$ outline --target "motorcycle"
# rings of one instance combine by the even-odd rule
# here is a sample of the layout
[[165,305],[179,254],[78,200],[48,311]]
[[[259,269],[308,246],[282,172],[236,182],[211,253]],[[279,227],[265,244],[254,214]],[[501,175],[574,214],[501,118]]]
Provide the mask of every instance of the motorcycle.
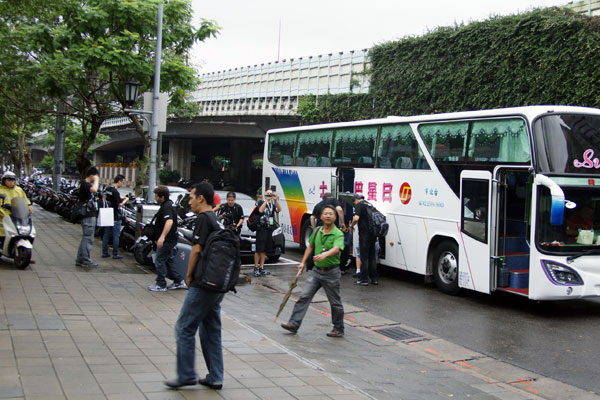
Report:
[[15,265],[19,268],[24,269],[30,264],[32,253],[33,243],[36,233],[29,210],[28,204],[26,198],[13,198],[10,205],[4,204],[5,196],[0,193],[0,200],[2,200],[2,208],[9,210],[10,214],[3,217],[2,221],[5,237],[1,238],[2,242],[0,254],[5,257],[14,259]]

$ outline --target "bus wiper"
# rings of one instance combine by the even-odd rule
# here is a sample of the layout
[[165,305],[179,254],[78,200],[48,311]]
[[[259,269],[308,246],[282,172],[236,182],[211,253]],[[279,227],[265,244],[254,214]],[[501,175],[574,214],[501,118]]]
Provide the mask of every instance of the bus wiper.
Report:
[[566,258],[567,263],[571,263],[574,260],[582,256],[587,255],[596,254],[600,254],[600,248],[593,248],[595,249],[590,249],[568,257]]

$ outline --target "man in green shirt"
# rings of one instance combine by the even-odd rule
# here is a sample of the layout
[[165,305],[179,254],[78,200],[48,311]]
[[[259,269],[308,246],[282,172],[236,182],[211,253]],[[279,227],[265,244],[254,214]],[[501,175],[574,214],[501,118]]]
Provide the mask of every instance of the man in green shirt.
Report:
[[344,312],[340,292],[340,280],[341,276],[340,265],[340,253],[344,247],[344,234],[335,226],[336,210],[332,205],[324,205],[320,217],[324,224],[322,228],[315,230],[309,240],[309,244],[298,267],[298,274],[301,274],[309,257],[313,257],[315,266],[310,273],[299,299],[295,305],[289,321],[280,325],[285,329],[295,334],[300,326],[312,299],[318,290],[323,287],[331,307],[333,330],[326,334],[330,337],[344,337]]

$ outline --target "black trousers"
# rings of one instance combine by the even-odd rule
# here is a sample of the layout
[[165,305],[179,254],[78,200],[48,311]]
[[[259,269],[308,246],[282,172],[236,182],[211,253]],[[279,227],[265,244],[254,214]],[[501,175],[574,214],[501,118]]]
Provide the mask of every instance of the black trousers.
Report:
[[377,238],[371,235],[367,235],[359,234],[359,246],[361,265],[361,282],[378,281],[377,266],[376,261],[377,257],[375,244]]

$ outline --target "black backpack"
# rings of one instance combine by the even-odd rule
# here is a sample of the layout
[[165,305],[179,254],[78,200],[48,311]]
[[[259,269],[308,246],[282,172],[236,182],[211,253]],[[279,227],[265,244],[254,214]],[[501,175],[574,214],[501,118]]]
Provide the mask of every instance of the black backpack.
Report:
[[386,217],[370,203],[365,201],[367,208],[370,220],[370,224],[372,228],[372,233],[377,237],[385,237],[387,234],[389,229],[389,225],[386,221]]
[[252,211],[247,220],[247,225],[249,230],[253,232],[254,232],[258,229],[260,222],[262,214],[259,212],[259,208],[260,207],[256,206],[255,207]]
[[214,229],[208,236],[202,251],[200,260],[194,272],[194,281],[200,286],[208,290],[223,293],[225,293],[231,290],[235,292],[235,286],[238,280],[241,266],[239,237],[236,233],[229,229],[222,229],[217,222],[212,212],[208,217]]

